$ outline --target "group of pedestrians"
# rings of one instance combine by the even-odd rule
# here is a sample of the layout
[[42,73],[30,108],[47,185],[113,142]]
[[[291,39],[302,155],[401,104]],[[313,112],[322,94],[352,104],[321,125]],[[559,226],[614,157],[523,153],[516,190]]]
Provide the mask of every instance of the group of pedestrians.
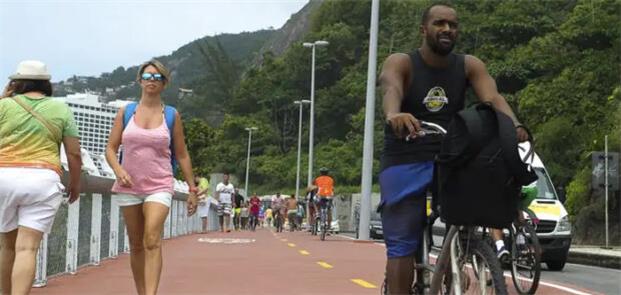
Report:
[[209,229],[208,224],[209,216],[211,211],[215,211],[218,217],[219,231],[228,233],[232,231],[233,229],[237,231],[256,228],[259,223],[262,211],[260,198],[255,194],[247,202],[230,181],[230,174],[225,172],[223,175],[223,181],[216,186],[214,196],[209,195],[209,184],[208,180],[202,177],[196,177],[195,181],[198,185],[199,190],[198,195],[199,206],[198,213],[202,220],[202,233],[207,233]]

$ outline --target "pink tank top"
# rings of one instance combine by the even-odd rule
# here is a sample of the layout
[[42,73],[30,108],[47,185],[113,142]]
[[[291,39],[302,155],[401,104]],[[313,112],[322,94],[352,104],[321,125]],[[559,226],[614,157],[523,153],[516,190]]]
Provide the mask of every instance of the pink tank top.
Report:
[[161,126],[151,129],[143,129],[134,122],[136,117],[132,116],[122,135],[123,155],[122,168],[132,177],[133,187],[124,187],[115,182],[111,192],[141,195],[144,194],[151,194],[159,192],[167,192],[174,194],[174,181],[171,164],[170,139],[169,131],[164,117]]

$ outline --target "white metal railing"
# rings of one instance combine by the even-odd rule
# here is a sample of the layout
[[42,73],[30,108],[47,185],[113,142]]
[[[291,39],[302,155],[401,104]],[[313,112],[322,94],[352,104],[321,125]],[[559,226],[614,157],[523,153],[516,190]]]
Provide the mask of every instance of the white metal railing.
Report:
[[[117,229],[122,222],[119,207],[115,201],[115,196],[111,194],[82,194],[80,199],[91,198],[91,210],[88,210],[90,216],[80,216],[80,205],[80,200],[68,205],[66,224],[65,223],[66,236],[65,249],[51,249],[48,245],[48,239],[55,234],[62,234],[62,230],[44,235],[40,245],[37,260],[36,276],[33,286],[41,287],[46,286],[48,275],[71,274],[76,274],[81,266],[98,266],[102,259],[116,258],[119,254],[119,242],[122,244],[122,252],[129,253],[129,240],[124,225],[120,234]],[[169,212],[162,235],[164,239],[169,239],[184,235],[201,232],[201,220],[197,215],[187,218],[185,201],[174,199]],[[65,269],[48,271],[48,256],[53,250],[57,255],[60,251],[64,251]],[[111,203],[110,210],[109,229],[107,235],[102,235],[102,202],[104,198],[110,198]],[[86,261],[79,261],[78,256],[81,251],[87,251],[90,258]],[[79,221],[90,217],[90,228],[81,228]],[[89,243],[80,244],[80,235],[87,235]],[[108,244],[108,253],[101,253],[102,242]],[[215,208],[211,208],[210,216],[216,216]],[[215,229],[213,220],[210,224],[210,230]],[[64,228],[57,225],[55,228]],[[124,240],[119,241],[119,237]]]
[[[107,163],[103,162],[103,157],[92,157],[83,150],[82,187],[83,192],[78,200],[72,204],[63,203],[56,217],[55,224],[51,233],[43,236],[38,252],[35,279],[33,283],[34,288],[46,286],[48,277],[63,274],[76,274],[82,266],[98,266],[102,259],[108,259],[117,257],[120,251],[129,253],[129,242],[119,206],[116,201],[115,195],[109,192],[114,181],[113,174]],[[175,194],[166,220],[162,237],[168,239],[201,231],[201,222],[198,216],[187,217],[186,201],[188,189],[187,185],[183,182],[175,180]],[[51,238],[58,239],[64,239],[64,247],[53,246],[48,243]],[[216,213],[213,205],[210,213],[212,221]],[[67,171],[67,165],[66,160],[63,156],[61,162]],[[215,222],[210,221],[210,229],[215,229]],[[50,256],[54,256],[54,264],[50,264]],[[81,210],[80,206],[91,206]],[[99,162],[101,168],[97,168],[96,162]],[[102,247],[107,249],[103,254]],[[65,172],[65,179],[69,176]],[[90,227],[86,222],[90,220]]]

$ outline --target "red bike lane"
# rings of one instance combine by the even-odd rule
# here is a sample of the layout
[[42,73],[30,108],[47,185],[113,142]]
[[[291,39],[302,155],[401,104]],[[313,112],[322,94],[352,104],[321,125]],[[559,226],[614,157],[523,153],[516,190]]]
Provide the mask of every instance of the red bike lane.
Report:
[[[312,236],[307,232],[291,232],[275,233],[268,229],[259,229],[255,232],[243,232],[196,234],[163,241],[164,266],[158,294],[336,294],[379,294],[384,275],[385,250],[382,244],[356,242],[344,236],[332,235],[321,241],[318,236]],[[136,294],[129,266],[129,255],[123,254],[117,258],[104,261],[98,266],[81,268],[76,275],[66,275],[50,279],[47,287],[33,290],[32,294]],[[536,294],[592,294],[562,285],[565,290],[542,284]],[[508,281],[510,294],[515,294],[509,274]]]

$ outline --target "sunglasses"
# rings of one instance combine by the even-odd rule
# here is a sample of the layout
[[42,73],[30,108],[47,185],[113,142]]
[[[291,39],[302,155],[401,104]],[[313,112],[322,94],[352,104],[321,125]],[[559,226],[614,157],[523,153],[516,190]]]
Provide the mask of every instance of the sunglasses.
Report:
[[157,73],[144,73],[141,75],[141,79],[146,81],[147,80],[163,81],[164,79],[164,78],[161,74]]

